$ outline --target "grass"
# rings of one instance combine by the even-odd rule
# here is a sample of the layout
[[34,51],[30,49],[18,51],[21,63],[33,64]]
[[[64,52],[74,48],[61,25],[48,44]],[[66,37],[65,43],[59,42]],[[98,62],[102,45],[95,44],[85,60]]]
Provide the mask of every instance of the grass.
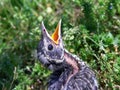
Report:
[[99,1],[91,0],[72,0],[71,2],[67,0],[66,1],[62,0],[51,1],[45,0],[1,0],[0,5],[0,90],[34,90],[39,89],[44,90],[48,80],[48,77],[51,72],[42,66],[39,62],[36,57],[36,50],[40,37],[40,24],[43,20],[49,32],[53,32],[59,20],[62,19],[62,33],[65,46],[69,51],[77,55],[90,65],[90,66],[96,73],[99,82],[99,86],[100,90],[120,90],[120,32],[120,0],[97,0]]

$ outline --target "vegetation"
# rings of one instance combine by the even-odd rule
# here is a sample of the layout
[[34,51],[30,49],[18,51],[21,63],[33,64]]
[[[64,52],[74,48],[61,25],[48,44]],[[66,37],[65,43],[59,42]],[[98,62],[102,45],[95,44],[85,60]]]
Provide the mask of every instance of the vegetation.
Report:
[[0,3],[0,90],[44,90],[48,80],[48,77],[51,72],[42,66],[39,62],[36,57],[36,50],[38,43],[40,39],[40,35],[41,31],[39,30],[41,21],[44,21],[46,27],[50,33],[53,32],[59,20],[62,19],[62,31],[65,47],[71,52],[77,55],[90,65],[91,69],[95,70],[99,83],[100,90],[120,90],[120,0],[70,0],[72,1],[66,0],[55,0],[57,1],[51,0],[1,0]]

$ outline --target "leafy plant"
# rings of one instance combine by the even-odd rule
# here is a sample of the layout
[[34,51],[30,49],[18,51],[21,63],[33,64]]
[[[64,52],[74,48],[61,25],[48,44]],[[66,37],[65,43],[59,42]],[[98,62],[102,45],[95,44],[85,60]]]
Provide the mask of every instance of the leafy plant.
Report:
[[55,1],[51,0],[50,1],[46,0],[1,0],[0,5],[0,90],[26,90],[45,89],[48,87],[45,87],[47,83],[48,77],[51,72],[42,66],[39,62],[36,57],[36,50],[38,43],[40,39],[40,24],[43,20],[50,34],[54,29],[59,20],[62,19],[62,31],[64,43],[66,48],[71,52],[77,55],[82,59],[89,64],[91,68],[95,71],[98,78],[100,90],[107,90],[111,89],[115,90],[120,89],[120,56],[119,58],[120,52],[120,7],[120,0],[74,0],[70,1],[66,0],[67,1],[59,0]]

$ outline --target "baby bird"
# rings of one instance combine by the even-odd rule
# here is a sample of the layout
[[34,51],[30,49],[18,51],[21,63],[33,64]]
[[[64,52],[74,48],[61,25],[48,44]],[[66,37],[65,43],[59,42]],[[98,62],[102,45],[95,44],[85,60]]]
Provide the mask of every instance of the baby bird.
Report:
[[61,20],[60,20],[52,36],[49,35],[45,27],[43,22],[42,21],[42,26],[41,33],[42,31],[41,39],[38,46],[37,50],[37,54],[38,58],[42,64],[48,68],[53,71],[53,72],[50,77],[50,79],[48,83],[48,90],[98,90],[98,85],[97,80],[95,74],[89,67],[86,63],[77,57],[77,56],[70,53],[64,48],[61,33]]

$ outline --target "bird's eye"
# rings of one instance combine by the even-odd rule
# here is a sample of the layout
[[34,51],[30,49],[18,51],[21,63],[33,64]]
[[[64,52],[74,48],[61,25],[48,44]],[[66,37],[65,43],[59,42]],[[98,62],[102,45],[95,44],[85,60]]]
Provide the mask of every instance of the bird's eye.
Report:
[[49,44],[48,46],[48,50],[52,50],[53,49],[53,45]]

